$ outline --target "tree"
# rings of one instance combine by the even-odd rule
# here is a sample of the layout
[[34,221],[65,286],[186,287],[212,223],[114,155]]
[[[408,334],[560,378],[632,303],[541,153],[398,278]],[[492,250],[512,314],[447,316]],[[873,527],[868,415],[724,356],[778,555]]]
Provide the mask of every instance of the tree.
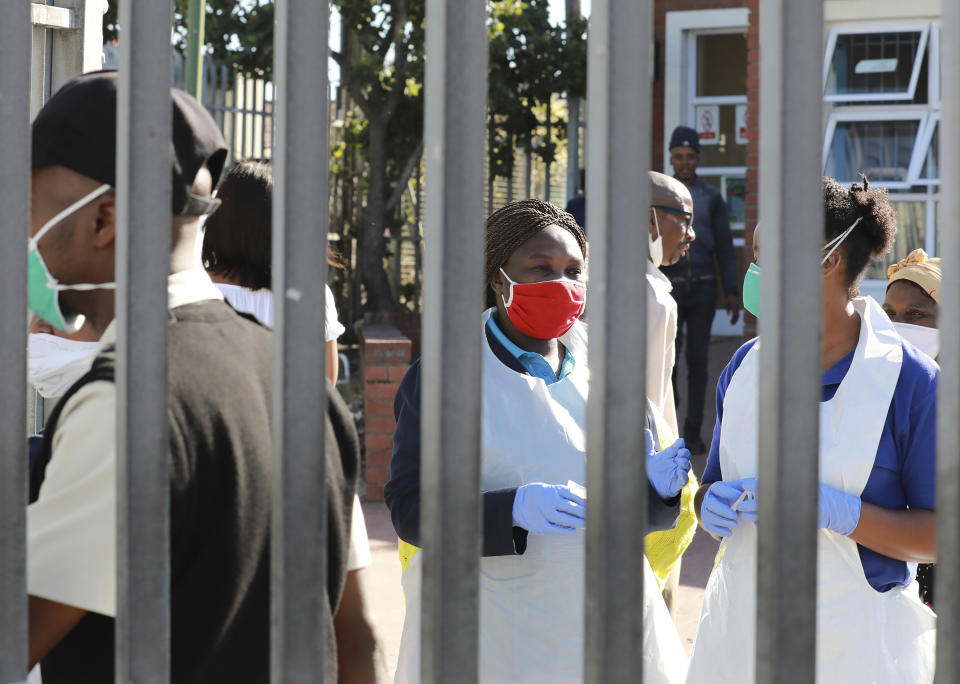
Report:
[[366,201],[359,235],[358,264],[367,299],[367,311],[394,311],[396,304],[384,266],[386,251],[385,232],[388,226],[388,214],[399,202],[403,188],[419,165],[422,149],[423,103],[422,99],[425,5],[424,0],[333,0],[340,11],[344,29],[341,50],[331,54],[340,67],[342,88],[363,114],[361,133],[354,141],[362,146],[366,163]]
[[[217,61],[235,65],[243,72],[270,78],[273,70],[273,37],[274,7],[273,0],[247,0],[241,3],[234,0],[207,0],[205,26],[205,52]],[[174,48],[182,52],[185,48],[187,32],[186,19],[189,0],[174,0]],[[104,16],[103,28],[105,41],[118,40],[119,32],[117,2],[111,2]]]
[[488,132],[490,177],[513,178],[515,153],[517,148],[532,152],[549,165],[555,160],[556,150],[554,130],[560,138],[564,135],[563,120],[554,116],[552,104],[554,96],[583,97],[586,85],[586,19],[571,14],[563,26],[550,24],[547,0],[496,0],[490,4],[490,59]]

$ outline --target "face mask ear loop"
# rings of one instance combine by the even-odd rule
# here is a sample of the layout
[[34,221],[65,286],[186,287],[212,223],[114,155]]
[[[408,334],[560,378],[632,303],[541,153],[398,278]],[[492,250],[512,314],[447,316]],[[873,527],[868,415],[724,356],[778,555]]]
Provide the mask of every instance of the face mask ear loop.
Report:
[[43,226],[29,241],[29,247],[34,247],[45,234],[67,217],[106,192],[111,189],[110,185],[105,184],[98,187],[97,189],[83,197],[58,213]]
[[509,300],[505,298],[501,292],[501,297],[504,302],[505,307],[509,308],[512,302],[513,298],[513,285],[515,284],[505,272],[501,266],[500,270],[501,274],[505,277],[509,284],[509,289],[510,295]]
[[652,238],[654,241],[662,236],[659,227],[659,225],[656,208],[650,208],[653,213],[654,221],[657,234],[656,238]]
[[826,261],[842,244],[864,217],[861,216],[847,229],[836,238],[832,240],[825,245],[824,249],[829,249],[828,253],[822,259],[821,265],[824,265]]

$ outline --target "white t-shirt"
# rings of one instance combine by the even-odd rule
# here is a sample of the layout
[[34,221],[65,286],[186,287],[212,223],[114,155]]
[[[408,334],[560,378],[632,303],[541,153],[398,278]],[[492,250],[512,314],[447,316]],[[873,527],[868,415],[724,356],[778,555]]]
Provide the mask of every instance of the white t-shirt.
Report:
[[[262,323],[269,327],[273,327],[274,317],[274,305],[272,292],[268,289],[254,290],[232,284],[220,283],[213,283],[221,292],[226,300],[235,310],[253,315]],[[339,322],[334,297],[330,287],[325,284],[325,343],[336,339],[345,332],[345,327]]]

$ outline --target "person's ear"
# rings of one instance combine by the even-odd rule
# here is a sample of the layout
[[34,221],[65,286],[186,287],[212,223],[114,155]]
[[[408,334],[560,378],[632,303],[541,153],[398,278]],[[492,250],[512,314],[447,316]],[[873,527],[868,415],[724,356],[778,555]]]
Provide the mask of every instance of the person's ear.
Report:
[[489,286],[496,296],[497,300],[504,291],[504,289],[506,284],[502,274],[499,269],[494,274],[490,281]]
[[98,248],[104,248],[108,247],[115,242],[116,236],[116,203],[112,193],[109,193],[97,202],[95,218],[94,245]]
[[828,257],[822,268],[824,277],[830,277],[834,275],[840,275],[840,269],[842,260],[839,251],[836,251]]

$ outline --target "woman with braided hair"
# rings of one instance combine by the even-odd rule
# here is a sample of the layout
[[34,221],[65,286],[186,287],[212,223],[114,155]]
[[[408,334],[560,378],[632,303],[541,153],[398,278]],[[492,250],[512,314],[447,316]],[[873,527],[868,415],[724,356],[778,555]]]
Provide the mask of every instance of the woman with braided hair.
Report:
[[[866,180],[847,188],[831,178],[823,178],[825,244],[822,259],[822,319],[819,448],[817,612],[817,682],[931,682],[933,677],[935,615],[920,602],[913,582],[916,563],[933,561],[935,552],[936,398],[939,370],[934,361],[910,344],[904,342],[875,299],[858,296],[858,288],[869,260],[886,254],[896,234],[895,215],[883,190],[870,187]],[[717,421],[712,445],[695,503],[702,528],[723,542],[708,582],[690,665],[688,682],[755,682],[756,651],[757,500],[776,493],[758,491],[758,339],[741,346],[719,378],[717,390]],[[761,262],[753,263],[744,281],[744,307],[757,316],[762,280],[768,276]]]
[[[487,311],[478,312],[477,334],[482,336],[482,555],[480,569],[480,680],[484,682],[581,682],[583,675],[585,477],[586,465],[586,410],[589,382],[586,326],[579,320],[586,300],[586,240],[574,217],[546,202],[529,199],[505,205],[486,221],[485,278]],[[390,480],[384,493],[399,539],[407,608],[396,681],[419,682],[420,543],[419,528],[420,484],[420,361],[415,362],[401,384],[395,402],[396,428]],[[657,452],[648,439],[649,521],[652,529],[670,529],[679,513],[680,490],[687,481],[690,454],[677,443]],[[685,672],[686,657],[648,566],[649,622],[664,626],[653,640],[645,639],[648,681],[677,681]]]

